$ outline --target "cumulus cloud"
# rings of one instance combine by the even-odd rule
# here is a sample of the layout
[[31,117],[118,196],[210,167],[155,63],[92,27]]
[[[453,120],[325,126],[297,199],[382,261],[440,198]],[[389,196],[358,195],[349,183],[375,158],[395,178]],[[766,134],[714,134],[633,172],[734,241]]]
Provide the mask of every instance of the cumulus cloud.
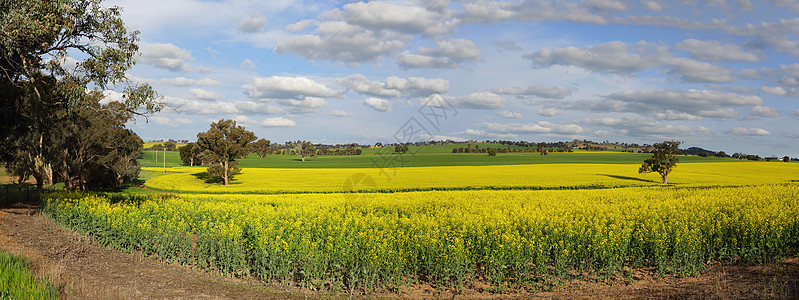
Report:
[[735,127],[730,130],[731,133],[740,136],[770,136],[771,132],[761,128],[747,128]]
[[194,122],[188,119],[182,118],[171,117],[157,116],[153,116],[148,119],[157,124],[164,125],[169,127],[176,128],[185,125],[193,124]]
[[316,34],[308,34],[291,36],[281,40],[277,43],[275,51],[279,53],[292,53],[312,60],[321,59],[356,64],[381,60],[385,56],[405,48],[406,42],[413,37],[406,34],[391,32],[367,30],[358,26],[350,25],[343,21],[320,22],[316,30]]
[[192,100],[183,98],[168,96],[164,96],[164,102],[170,107],[181,113],[205,115],[232,114],[265,115],[274,115],[283,114],[285,110],[272,104],[266,103],[259,103],[248,101],[227,102],[225,101],[212,101]]
[[557,124],[545,121],[540,121],[536,123],[514,123],[510,124],[490,123],[483,123],[482,127],[491,132],[502,133],[539,133],[562,134],[577,134],[582,133],[586,130],[577,124]]
[[221,85],[221,82],[209,78],[195,79],[183,77],[178,77],[176,78],[166,78],[158,80],[157,83],[166,85],[182,87],[191,86],[217,86]]
[[658,44],[642,41],[628,45],[623,42],[616,41],[585,48],[570,47],[555,49],[543,48],[533,53],[526,54],[522,57],[533,61],[534,67],[539,68],[549,67],[553,65],[572,65],[596,72],[603,72],[621,75],[631,75],[664,62],[670,55],[666,47]]
[[494,44],[498,47],[503,50],[510,51],[520,51],[524,49],[522,48],[516,44],[517,43],[511,40],[502,40],[500,41],[495,41]]
[[550,116],[555,116],[560,114],[562,112],[558,109],[554,108],[543,108],[541,109],[540,109],[536,112],[538,115],[552,117]]
[[692,127],[668,124],[657,120],[641,118],[609,118],[588,119],[581,120],[580,123],[611,128],[620,135],[666,138],[672,138],[686,136],[691,136],[701,134],[710,134],[711,130],[707,127],[701,126]]
[[654,115],[667,112],[663,117],[668,117],[668,113],[674,116],[683,116],[689,119],[694,118],[678,114],[683,113],[697,116],[723,119],[737,117],[738,113],[732,107],[752,107],[762,105],[763,101],[760,97],[735,94],[710,90],[670,90],[629,90],[605,96],[603,100],[585,100],[561,103],[560,108],[567,109],[600,112],[629,112]]
[[196,88],[191,88],[193,89],[189,89],[189,93],[191,94],[192,98],[203,100],[214,100],[222,98],[222,96],[216,93]]
[[679,75],[684,82],[709,82],[722,83],[731,82],[735,79],[731,74],[730,70],[724,67],[694,60],[686,58],[674,58],[667,63],[673,68],[668,74]]
[[332,110],[330,113],[331,116],[338,117],[349,117],[353,116],[353,113],[351,112],[347,112],[340,110]]
[[519,5],[515,3],[496,1],[467,1],[462,3],[465,9],[464,11],[460,12],[461,21],[469,23],[476,22],[500,22],[515,19],[517,15],[516,9]]
[[242,32],[249,33],[254,33],[263,31],[267,24],[267,18],[260,14],[255,14],[244,18],[238,21],[237,25],[237,29]]
[[705,119],[701,116],[694,115],[689,113],[681,112],[677,112],[670,110],[668,110],[664,113],[656,113],[655,116],[660,119],[668,120],[672,121],[673,120],[702,120]]
[[523,20],[536,22],[545,21],[566,21],[602,25],[609,23],[604,15],[605,11],[599,11],[582,3],[566,1],[534,0],[532,1],[524,1],[518,7],[512,8],[517,11],[519,19]]
[[142,54],[139,60],[142,63],[175,72],[188,72],[193,70],[191,63],[194,59],[190,52],[171,44],[152,43],[142,45]]
[[433,10],[428,10],[423,7],[416,5],[402,5],[388,2],[379,1],[370,3],[358,2],[344,5],[341,10],[337,10],[326,12],[325,15],[329,17],[335,17],[346,20],[352,20],[352,23],[369,29],[378,30],[395,30],[411,34],[418,34],[433,35],[446,33],[454,30],[455,24],[447,18],[443,14]]
[[400,90],[387,88],[385,82],[375,81],[368,80],[366,77],[360,74],[353,74],[337,80],[338,84],[354,90],[359,93],[379,97],[400,97],[401,95]]
[[383,112],[387,112],[391,110],[391,104],[388,100],[372,97],[370,97],[365,99],[363,103],[377,111]]
[[296,99],[280,99],[276,100],[279,104],[285,107],[290,113],[301,114],[315,113],[321,108],[327,106],[327,103],[325,99],[316,97],[307,97],[307,96],[300,100]]
[[300,76],[293,77],[283,76],[272,76],[270,77],[256,77],[252,79],[250,83],[243,86],[248,96],[254,99],[302,99],[305,97],[343,97],[343,92],[334,90],[309,78]]
[[435,93],[442,94],[449,91],[450,85],[449,81],[439,78],[409,77],[405,79],[394,76],[390,76],[386,80],[385,84],[386,88],[400,90],[410,96],[428,96]]
[[572,94],[572,90],[564,87],[557,87],[545,86],[537,84],[532,84],[526,88],[516,87],[504,87],[492,90],[493,93],[501,94],[523,96],[534,96],[542,98],[557,99],[562,99]]
[[256,125],[264,127],[292,127],[296,126],[296,122],[290,119],[283,117],[278,117],[266,118],[260,121],[254,120],[246,116],[242,115],[237,115],[232,118],[236,122],[248,125]]
[[772,107],[760,106],[756,106],[751,108],[751,111],[752,115],[762,117],[769,118],[773,118],[782,116],[782,114],[780,110]]
[[398,59],[401,66],[412,68],[455,68],[466,62],[473,61],[479,59],[482,52],[472,41],[465,39],[456,39],[442,40],[436,42],[438,48],[433,48],[419,47],[416,54],[411,54],[406,51],[399,55]]
[[703,60],[716,62],[725,61],[760,62],[758,56],[752,53],[746,51],[741,47],[735,44],[723,43],[719,41],[711,40],[705,41],[693,39],[687,39],[677,44],[676,48],[690,53],[692,57]]
[[377,97],[385,97],[394,98],[404,96],[427,96],[437,93],[446,93],[449,89],[449,81],[438,78],[432,78],[416,77],[402,78],[394,76],[388,77],[383,83],[382,81],[370,80],[360,74],[353,74],[343,78],[338,79],[337,83],[361,94]]
[[464,134],[477,137],[482,137],[502,139],[518,139],[518,134],[512,133],[499,133],[489,132],[485,130],[473,129],[467,129],[461,133]]
[[481,109],[495,109],[504,107],[506,103],[506,98],[491,92],[474,92],[466,95],[455,97],[445,97],[445,99],[455,106],[460,108]]
[[510,119],[514,119],[521,118],[522,116],[522,114],[518,112],[514,111],[515,112],[505,111],[499,111],[498,113],[501,117]]

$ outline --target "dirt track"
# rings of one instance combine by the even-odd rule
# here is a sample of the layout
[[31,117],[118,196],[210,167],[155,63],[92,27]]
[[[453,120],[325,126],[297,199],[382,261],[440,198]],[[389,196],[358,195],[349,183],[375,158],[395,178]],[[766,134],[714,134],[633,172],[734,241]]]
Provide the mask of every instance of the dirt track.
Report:
[[[37,276],[50,278],[59,285],[63,298],[70,299],[267,299],[306,298],[342,298],[348,295],[322,294],[279,286],[268,286],[258,281],[215,276],[204,271],[163,263],[139,254],[126,254],[99,246],[88,238],[59,226],[47,217],[39,214],[36,205],[17,205],[0,210],[0,249],[31,258],[34,263],[34,272]],[[580,282],[568,284],[556,292],[506,295],[489,294],[475,289],[467,290],[458,295],[447,293],[440,294],[426,287],[415,287],[405,294],[380,294],[371,296],[395,298],[578,298],[586,299],[611,298],[714,298],[722,299],[787,298],[799,298],[799,257],[761,266],[716,266],[699,277],[683,278],[654,278],[650,271],[640,270],[634,276],[635,283],[629,285],[619,281],[610,286],[604,283]]]

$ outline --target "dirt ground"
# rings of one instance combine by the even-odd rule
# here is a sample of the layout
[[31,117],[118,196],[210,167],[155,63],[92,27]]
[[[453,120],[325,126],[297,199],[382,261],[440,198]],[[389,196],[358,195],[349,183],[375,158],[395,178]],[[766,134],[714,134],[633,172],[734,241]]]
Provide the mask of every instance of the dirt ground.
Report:
[[[48,278],[57,284],[64,299],[290,299],[313,298],[348,298],[348,295],[313,292],[285,286],[267,285],[259,281],[219,276],[203,271],[161,262],[137,253],[127,254],[99,246],[90,239],[75,232],[62,228],[49,218],[40,214],[37,206],[30,204],[16,204],[0,210],[0,250],[22,255],[33,260],[33,272],[38,276]],[[799,258],[791,258],[759,266],[712,266],[700,276],[687,278],[656,278],[650,270],[638,270],[632,277],[633,283],[627,284],[622,281],[613,283],[571,282],[553,292],[505,294],[489,294],[477,288],[468,289],[456,295],[450,292],[440,293],[429,287],[418,286],[399,294],[381,294],[362,296],[358,298],[403,298],[426,299],[430,298],[451,299],[474,298],[551,298],[588,299],[693,298],[736,299],[771,298],[782,299],[799,298]]]

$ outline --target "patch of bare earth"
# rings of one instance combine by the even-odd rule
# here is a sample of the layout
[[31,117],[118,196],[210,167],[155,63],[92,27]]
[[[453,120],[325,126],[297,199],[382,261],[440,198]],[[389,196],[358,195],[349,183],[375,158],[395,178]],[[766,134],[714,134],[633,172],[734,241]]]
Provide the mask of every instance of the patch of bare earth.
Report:
[[[138,253],[128,254],[99,246],[89,238],[61,227],[48,217],[39,214],[37,206],[19,204],[0,210],[0,249],[31,258],[35,275],[50,280],[58,285],[64,299],[273,299],[302,298],[341,298],[349,295],[321,293],[281,286],[266,285],[260,281],[217,276],[204,271],[162,262]],[[799,258],[790,258],[780,261],[757,266],[713,265],[696,277],[679,278],[671,276],[659,277],[650,269],[637,270],[626,279],[622,278],[611,280],[588,276],[582,276],[565,282],[550,292],[513,292],[505,294],[488,293],[484,284],[477,282],[458,291],[440,291],[430,285],[418,285],[402,289],[397,293],[379,293],[366,296],[384,298],[442,299],[547,298],[591,299],[690,298],[737,299],[769,298],[784,299],[799,298]]]

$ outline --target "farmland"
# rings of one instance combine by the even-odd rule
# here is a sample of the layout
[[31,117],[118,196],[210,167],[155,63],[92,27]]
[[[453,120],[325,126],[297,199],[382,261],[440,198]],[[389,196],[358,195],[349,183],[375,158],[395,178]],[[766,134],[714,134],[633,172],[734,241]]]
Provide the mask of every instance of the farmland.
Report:
[[[528,153],[502,154],[503,162],[484,155],[447,153],[445,147],[420,148],[394,168],[369,168],[375,159],[400,156],[367,149],[362,156],[322,156],[303,162],[291,155],[252,156],[241,160],[242,171],[226,187],[208,179],[204,167],[180,166],[176,152],[167,152],[166,174],[160,152],[157,163],[152,153],[145,152],[140,159],[145,190],[135,188],[123,193],[56,193],[46,196],[44,211],[63,225],[92,236],[101,244],[125,251],[142,251],[166,260],[223,273],[309,288],[339,291],[398,291],[421,282],[442,289],[472,288],[476,281],[486,283],[490,292],[521,291],[533,292],[550,288],[574,272],[603,272],[609,276],[628,276],[635,268],[654,268],[661,274],[693,275],[710,262],[721,260],[743,263],[760,263],[796,254],[799,244],[799,164],[685,156],[672,174],[669,185],[661,185],[657,174],[637,174],[637,167],[647,155],[617,152],[552,153],[546,156]],[[180,194],[136,195],[155,191]]]

